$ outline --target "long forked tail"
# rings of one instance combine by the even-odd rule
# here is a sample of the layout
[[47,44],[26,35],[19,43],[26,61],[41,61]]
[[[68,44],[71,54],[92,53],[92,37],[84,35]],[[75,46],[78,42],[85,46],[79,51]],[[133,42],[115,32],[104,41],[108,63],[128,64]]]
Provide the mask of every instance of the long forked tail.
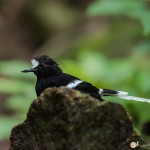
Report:
[[150,103],[150,99],[142,98],[141,97],[129,96],[127,92],[113,90],[105,89],[99,89],[99,94],[100,92],[101,96],[113,96],[118,97],[122,99],[131,100],[135,101],[146,102]]

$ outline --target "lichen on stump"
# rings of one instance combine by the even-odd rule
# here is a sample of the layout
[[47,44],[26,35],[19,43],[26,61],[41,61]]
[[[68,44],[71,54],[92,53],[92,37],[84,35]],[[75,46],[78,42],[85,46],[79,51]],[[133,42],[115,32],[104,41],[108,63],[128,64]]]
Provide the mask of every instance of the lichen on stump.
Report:
[[[50,88],[45,90],[37,100],[34,100],[30,107],[29,111],[27,115],[27,119],[21,124],[13,128],[10,139],[11,143],[10,150],[131,150],[130,143],[139,141],[139,145],[143,143],[143,142],[133,129],[131,120],[126,111],[120,104],[105,101],[101,102],[98,100],[90,96],[71,89],[61,87],[59,88]],[[139,146],[136,149],[142,150],[145,149]]]

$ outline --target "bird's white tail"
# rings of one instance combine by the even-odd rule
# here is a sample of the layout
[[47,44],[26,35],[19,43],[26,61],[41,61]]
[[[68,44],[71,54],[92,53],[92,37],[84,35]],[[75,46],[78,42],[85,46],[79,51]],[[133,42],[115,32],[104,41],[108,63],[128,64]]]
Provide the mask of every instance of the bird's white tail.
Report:
[[119,91],[115,91],[113,94],[113,90],[106,90],[105,92],[105,89],[100,89],[100,92],[98,92],[102,95],[100,96],[113,96],[118,97],[122,99],[130,100],[133,101],[131,100],[135,101],[146,102],[150,103],[150,99],[142,98],[141,97],[129,96],[127,92]]
[[128,100],[138,101],[142,102],[146,102],[150,103],[150,99],[149,99],[138,97],[125,95],[114,95],[117,97]]

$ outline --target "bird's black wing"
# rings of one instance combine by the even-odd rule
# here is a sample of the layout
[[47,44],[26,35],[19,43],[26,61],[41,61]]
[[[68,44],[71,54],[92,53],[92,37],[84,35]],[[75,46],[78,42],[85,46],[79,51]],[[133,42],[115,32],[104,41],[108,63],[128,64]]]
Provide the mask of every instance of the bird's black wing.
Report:
[[49,77],[41,79],[42,80],[37,80],[36,87],[35,86],[36,90],[37,96],[39,96],[43,90],[44,91],[46,88],[51,87],[55,87],[66,86],[70,83],[76,80],[80,80],[79,79],[73,76],[63,73],[58,76]]
[[84,93],[87,93],[96,98],[100,100],[102,100],[101,95],[100,97],[99,89],[94,86],[90,83],[83,81],[82,82],[77,85],[77,86],[72,89],[74,89],[78,90]]

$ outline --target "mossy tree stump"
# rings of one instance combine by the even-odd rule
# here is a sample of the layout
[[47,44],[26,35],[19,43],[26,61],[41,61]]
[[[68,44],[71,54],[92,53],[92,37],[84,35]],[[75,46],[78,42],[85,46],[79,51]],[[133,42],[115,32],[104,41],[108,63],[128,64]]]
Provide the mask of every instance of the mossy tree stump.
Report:
[[100,101],[88,95],[79,92],[72,89],[62,87],[60,88],[46,89],[37,100],[34,100],[30,107],[29,111],[27,115],[27,119],[21,124],[15,127],[12,131],[10,139],[11,143],[10,150],[128,150],[132,149],[130,145],[131,142],[138,142],[139,146],[133,149],[145,150],[140,146],[144,143],[141,139],[136,133],[133,128],[131,120],[123,106],[119,104],[114,103],[105,101],[100,102]]

